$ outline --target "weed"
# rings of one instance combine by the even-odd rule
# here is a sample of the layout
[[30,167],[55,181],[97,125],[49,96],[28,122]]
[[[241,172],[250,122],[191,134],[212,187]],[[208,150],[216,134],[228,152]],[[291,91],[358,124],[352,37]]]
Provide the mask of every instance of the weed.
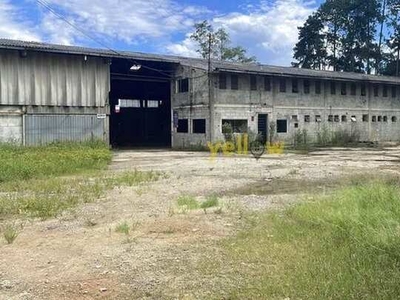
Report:
[[73,208],[79,204],[92,202],[97,200],[108,190],[116,186],[125,185],[137,185],[143,182],[153,181],[158,179],[158,173],[152,172],[143,172],[136,171],[132,172],[122,173],[112,176],[107,176],[101,173],[90,177],[63,178],[59,177],[44,179],[18,180],[10,182],[0,183],[0,189],[2,193],[0,196],[0,216],[11,215],[20,215],[22,214],[43,219],[57,216],[62,211]]
[[198,209],[199,208],[199,204],[193,196],[189,195],[182,195],[178,197],[177,201],[177,205],[183,209],[190,210]]
[[125,221],[121,223],[116,226],[115,231],[119,233],[124,233],[125,235],[129,235],[130,229],[130,227],[126,221]]
[[208,208],[215,207],[219,205],[219,201],[217,196],[215,195],[211,195],[213,196],[208,196],[206,200],[200,204],[200,208],[202,208],[206,214],[206,209]]
[[0,183],[18,180],[26,180],[36,178],[43,178],[68,174],[87,173],[88,171],[104,169],[111,160],[111,153],[108,147],[105,143],[97,142],[96,141],[83,143],[55,143],[45,146],[36,146],[26,147],[9,144],[0,144]]
[[220,267],[241,286],[235,285],[228,298],[239,299],[285,299],[397,299],[400,291],[398,283],[400,279],[399,233],[400,223],[400,193],[399,180],[391,180],[356,184],[342,189],[327,197],[321,197],[317,200],[292,207],[283,212],[253,214],[248,216],[248,225],[240,234],[221,243],[226,255]]
[[174,234],[175,232],[175,231],[172,227],[168,227],[161,232],[164,234]]
[[5,239],[8,244],[12,244],[16,238],[17,238],[19,234],[19,230],[18,230],[17,226],[9,224],[5,226],[4,230],[3,235]]

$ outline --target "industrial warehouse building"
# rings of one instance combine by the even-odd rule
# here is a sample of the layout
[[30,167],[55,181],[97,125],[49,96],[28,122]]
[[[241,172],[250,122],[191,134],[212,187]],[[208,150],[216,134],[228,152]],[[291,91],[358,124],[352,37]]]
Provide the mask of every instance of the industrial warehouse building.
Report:
[[130,52],[123,52],[0,39],[0,141],[34,145],[44,144],[55,141],[101,139],[116,147],[163,147],[186,148],[224,139],[223,125],[228,123],[234,132],[250,131],[262,135],[267,141],[272,135],[278,141],[292,142],[296,132],[305,129],[314,139],[321,130],[357,132],[361,141],[400,141],[400,78],[258,65],[253,65],[213,61],[210,69],[207,60]]

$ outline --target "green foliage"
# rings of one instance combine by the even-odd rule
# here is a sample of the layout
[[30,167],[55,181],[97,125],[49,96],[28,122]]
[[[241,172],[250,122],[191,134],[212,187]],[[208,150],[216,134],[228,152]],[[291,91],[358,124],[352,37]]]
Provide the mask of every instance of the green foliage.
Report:
[[295,206],[282,213],[263,213],[255,215],[248,220],[250,228],[223,243],[225,255],[221,268],[232,273],[224,275],[236,279],[230,291],[224,291],[224,297],[232,299],[386,299],[397,299],[400,292],[400,257],[399,253],[400,243],[399,235],[400,221],[400,192],[398,178],[388,182],[375,182],[371,184],[361,183],[339,191],[331,196]]
[[322,31],[324,27],[324,25],[319,14],[314,12],[307,20],[303,27],[299,27],[299,41],[296,45],[294,49],[294,58],[298,61],[292,65],[299,67],[309,69],[320,69],[326,64],[325,60],[327,55],[326,49],[324,44],[324,40],[325,36]]
[[310,147],[310,139],[308,133],[306,129],[302,129],[304,130],[297,130],[295,131],[293,139],[294,139],[294,148],[297,150],[308,150]]
[[130,229],[130,227],[126,221],[125,221],[121,223],[116,226],[115,231],[119,233],[122,233],[126,235],[129,235]]
[[219,200],[217,196],[215,195],[214,195],[207,197],[207,199],[203,202],[201,203],[200,208],[205,209],[213,207],[217,207],[219,204]]
[[360,135],[358,130],[354,129],[350,131],[346,129],[340,129],[333,131],[329,131],[328,127],[324,125],[321,130],[317,132],[317,141],[316,146],[324,147],[327,146],[346,146],[358,143],[360,139]]
[[9,224],[5,226],[3,233],[3,235],[5,239],[8,244],[12,244],[16,238],[17,238],[19,234],[19,230],[17,226]]
[[324,147],[329,145],[331,143],[331,139],[330,132],[327,126],[324,124],[321,129],[317,133],[317,145],[320,146]]
[[25,180],[35,178],[40,178],[70,174],[80,173],[92,170],[99,170],[104,169],[111,160],[111,152],[106,144],[96,141],[82,143],[55,143],[47,146],[29,147],[18,146],[9,144],[0,144],[0,183],[15,180]]
[[[320,5],[318,10],[309,17],[303,26],[299,28],[299,40],[294,49],[294,66],[303,68],[322,69],[328,67],[338,71],[344,71],[366,73],[381,73],[383,68],[389,67],[393,70],[393,62],[397,61],[396,55],[399,43],[395,42],[393,46],[383,47],[384,41],[397,41],[400,34],[400,6],[398,0],[356,0],[352,1],[340,0],[328,0]],[[385,72],[389,72],[386,68]]]
[[209,24],[207,20],[194,24],[195,32],[189,37],[198,44],[199,48],[197,52],[201,54],[204,59],[208,58],[210,54],[212,59],[216,59],[220,60],[247,63],[251,63],[256,62],[256,57],[249,57],[246,55],[246,51],[242,46],[230,47],[230,39],[228,34],[222,27],[215,31],[211,24]]
[[177,200],[177,204],[178,206],[188,210],[192,210],[197,209],[199,208],[199,204],[193,196],[189,195],[180,195]]

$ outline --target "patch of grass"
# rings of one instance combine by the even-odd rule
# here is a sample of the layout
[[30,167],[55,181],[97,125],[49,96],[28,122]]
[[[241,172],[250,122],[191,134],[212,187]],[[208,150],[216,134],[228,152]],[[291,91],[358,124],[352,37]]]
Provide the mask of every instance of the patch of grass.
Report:
[[111,160],[111,152],[105,143],[96,141],[91,142],[77,143],[56,143],[45,146],[26,147],[9,144],[0,144],[0,183],[18,180],[26,180],[36,178],[42,178],[87,172],[93,170],[99,170],[104,169]]
[[5,226],[3,233],[3,235],[5,239],[8,244],[12,244],[17,237],[18,237],[19,233],[19,229],[14,225],[9,224]]
[[103,174],[81,177],[67,178],[58,177],[43,179],[19,180],[0,184],[0,217],[11,215],[25,215],[45,219],[55,217],[63,211],[74,207],[83,203],[89,203],[97,200],[108,190],[118,186],[126,185],[130,186],[156,180],[160,177],[159,173],[153,172],[146,172],[134,171],[117,174],[112,176]]
[[396,181],[400,181],[400,177],[396,177],[383,175],[372,176],[368,174],[359,174],[357,175],[324,178],[316,180],[310,180],[299,178],[278,178],[268,182],[264,181],[249,184],[245,186],[230,191],[229,194],[236,195],[266,195],[289,194],[322,194],[331,193],[336,190],[345,187],[357,185],[364,185],[367,183],[372,183],[378,181],[384,182],[390,184]]
[[219,200],[217,196],[215,195],[211,195],[213,196],[208,196],[206,200],[200,204],[200,208],[206,210],[207,208],[216,207],[219,205]]
[[125,221],[121,223],[116,226],[115,231],[119,233],[122,233],[126,235],[129,235],[130,229],[130,227],[126,221]]
[[199,204],[195,198],[194,196],[188,195],[182,195],[178,197],[177,201],[177,205],[188,210],[192,210],[197,209],[199,208]]
[[400,220],[400,189],[398,180],[367,183],[358,183],[340,190],[329,196],[295,206],[281,213],[262,213],[253,215],[248,223],[248,228],[236,236],[223,242],[222,246],[225,251],[225,258],[220,266],[235,280],[222,293],[232,299],[397,299],[400,292]]

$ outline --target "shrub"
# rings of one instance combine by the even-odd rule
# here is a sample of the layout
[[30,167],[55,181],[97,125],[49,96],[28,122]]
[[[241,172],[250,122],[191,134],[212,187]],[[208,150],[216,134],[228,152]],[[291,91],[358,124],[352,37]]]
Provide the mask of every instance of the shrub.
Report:
[[12,244],[19,234],[18,228],[15,225],[11,225],[9,224],[5,226],[4,230],[3,235],[5,239],[8,244]]
[[217,196],[213,195],[208,197],[207,198],[204,202],[203,201],[200,205],[200,209],[201,208],[205,210],[208,208],[214,207],[218,206],[219,202],[219,200]]
[[186,209],[191,210],[197,209],[199,208],[199,204],[193,196],[189,195],[182,195],[178,197],[177,201],[177,205]]

